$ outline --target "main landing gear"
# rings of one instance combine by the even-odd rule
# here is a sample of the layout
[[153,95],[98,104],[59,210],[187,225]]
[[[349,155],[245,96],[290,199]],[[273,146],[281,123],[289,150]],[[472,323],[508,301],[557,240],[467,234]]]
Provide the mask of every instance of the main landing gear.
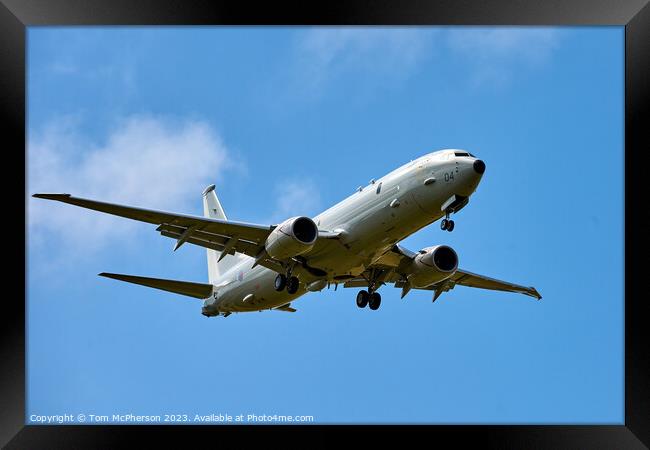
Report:
[[357,306],[364,309],[367,305],[372,310],[376,310],[380,307],[381,301],[381,295],[375,290],[379,287],[384,284],[380,279],[382,272],[372,268],[367,279],[368,283],[368,290],[362,290],[358,292],[356,299]]
[[453,231],[454,227],[454,221],[448,218],[450,216],[449,212],[446,212],[446,214],[445,218],[441,222],[441,229],[449,232]]
[[274,287],[277,292],[281,291],[286,289],[289,294],[294,294],[298,291],[299,285],[299,281],[297,277],[291,275],[287,276],[283,274],[278,274],[275,279]]
[[356,301],[358,308],[364,308],[368,305],[371,310],[377,310],[381,303],[381,295],[376,292],[369,292],[365,290],[361,290],[357,295]]

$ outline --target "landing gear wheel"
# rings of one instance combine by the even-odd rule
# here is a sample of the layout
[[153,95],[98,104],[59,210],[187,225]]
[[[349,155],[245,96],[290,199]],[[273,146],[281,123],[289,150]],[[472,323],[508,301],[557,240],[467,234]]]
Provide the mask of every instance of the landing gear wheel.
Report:
[[381,301],[381,296],[379,293],[375,292],[369,295],[369,308],[372,310],[376,310],[380,307]]
[[455,224],[453,220],[449,220],[447,224],[446,230],[449,232],[453,231],[454,227],[454,223]]
[[288,279],[286,288],[288,293],[290,294],[294,294],[298,291],[299,285],[299,279],[293,276]]
[[274,287],[276,291],[282,291],[285,287],[287,283],[287,277],[283,274],[278,274],[275,279]]
[[365,308],[369,301],[369,294],[366,290],[361,290],[357,295],[356,299],[356,303],[359,308]]
[[447,219],[443,219],[440,224],[441,230],[447,230],[449,221]]

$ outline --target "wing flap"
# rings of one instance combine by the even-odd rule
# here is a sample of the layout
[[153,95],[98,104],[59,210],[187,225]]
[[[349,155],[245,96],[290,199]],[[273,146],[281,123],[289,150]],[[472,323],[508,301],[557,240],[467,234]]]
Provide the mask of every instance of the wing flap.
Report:
[[212,295],[213,285],[209,284],[183,281],[145,277],[129,275],[102,272],[98,275],[105,277],[153,288],[191,297],[202,299],[208,298]]
[[[259,254],[262,244],[246,239],[220,234],[208,232],[205,228],[192,231],[190,237],[186,237],[186,241],[193,244],[220,251],[224,250],[230,239],[235,239],[234,244],[230,246],[229,251],[230,254],[237,252],[253,257]],[[165,223],[156,228],[162,236],[179,239],[187,229],[180,226]]]

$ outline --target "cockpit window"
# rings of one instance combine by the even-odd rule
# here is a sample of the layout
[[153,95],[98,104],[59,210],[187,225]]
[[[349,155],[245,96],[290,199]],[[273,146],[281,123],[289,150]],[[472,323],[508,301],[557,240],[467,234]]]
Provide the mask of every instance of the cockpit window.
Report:
[[377,187],[376,192],[376,194],[379,194],[381,190],[382,183],[380,182]]
[[467,152],[454,152],[455,156],[466,157],[473,156]]

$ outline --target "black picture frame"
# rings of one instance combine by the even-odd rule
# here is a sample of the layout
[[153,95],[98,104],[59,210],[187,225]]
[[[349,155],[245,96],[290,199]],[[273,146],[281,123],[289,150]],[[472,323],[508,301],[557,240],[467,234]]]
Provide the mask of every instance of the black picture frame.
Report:
[[[164,443],[201,438],[221,445],[227,437],[235,437],[239,447],[249,445],[251,438],[279,439],[282,432],[282,445],[287,443],[286,435],[297,431],[313,433],[308,442],[340,446],[340,440],[332,431],[353,429],[376,439],[383,439],[396,432],[407,432],[410,436],[407,442],[453,440],[454,444],[477,444],[485,447],[508,448],[646,448],[650,443],[650,359],[646,344],[648,316],[642,288],[645,248],[644,215],[647,203],[641,182],[646,165],[641,158],[650,148],[647,129],[650,92],[650,7],[647,0],[606,1],[602,0],[541,1],[501,0],[470,1],[466,0],[422,1],[349,0],[345,2],[269,3],[250,4],[236,1],[202,1],[148,0],[139,2],[87,0],[0,0],[0,106],[5,168],[4,243],[16,244],[5,260],[18,263],[6,265],[1,349],[2,371],[0,421],[0,442],[8,448],[114,448],[139,436]],[[625,424],[620,426],[570,425],[401,426],[389,427],[359,426],[257,426],[47,426],[25,425],[25,308],[18,296],[6,295],[10,284],[20,286],[20,270],[25,281],[19,291],[26,299],[26,221],[23,227],[24,246],[18,245],[16,215],[22,210],[24,218],[27,191],[22,199],[16,194],[17,165],[25,165],[26,114],[25,99],[26,27],[45,25],[273,25],[307,24],[334,25],[625,25]],[[613,209],[611,220],[624,220]],[[594,182],[603,182],[599,174],[594,174]]]

